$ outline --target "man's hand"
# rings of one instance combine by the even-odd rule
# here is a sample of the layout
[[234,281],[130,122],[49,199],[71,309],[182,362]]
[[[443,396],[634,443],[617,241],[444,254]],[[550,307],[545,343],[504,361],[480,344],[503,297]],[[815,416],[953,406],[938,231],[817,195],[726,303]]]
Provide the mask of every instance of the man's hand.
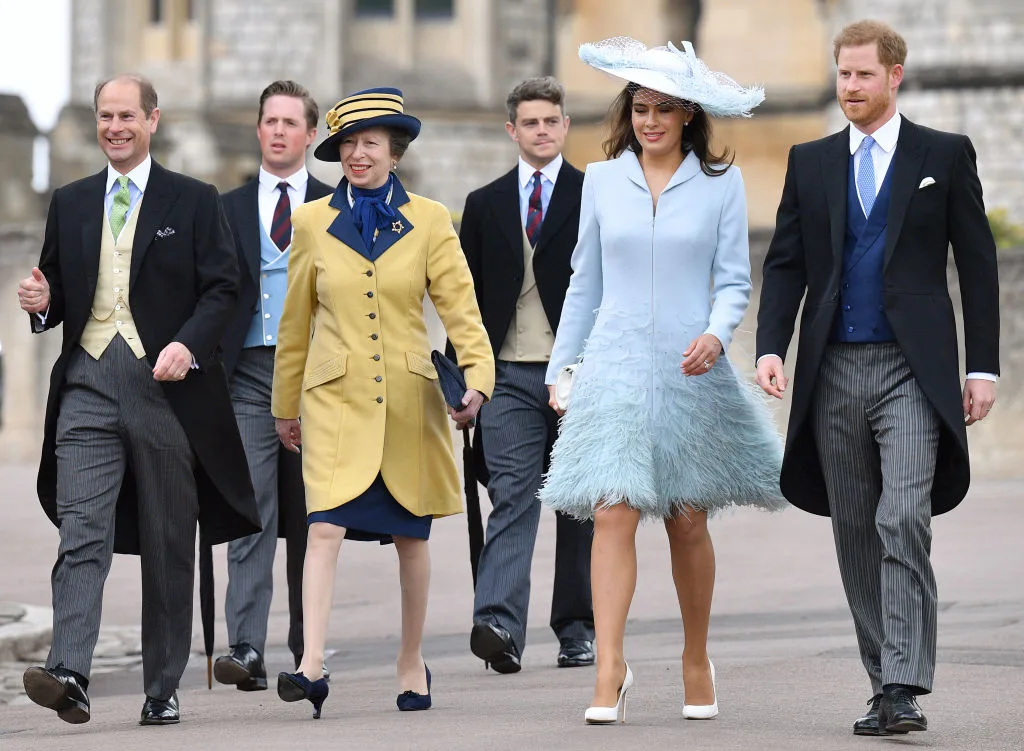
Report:
[[992,381],[983,379],[967,379],[964,386],[962,403],[965,419],[965,424],[969,426],[985,418],[989,413],[995,401],[996,395],[996,383]]
[[158,381],[181,381],[186,377],[191,367],[193,360],[191,353],[181,342],[171,342],[160,353],[153,371],[154,379]]
[[300,421],[297,419],[287,419],[277,418],[275,422],[278,436],[283,446],[288,450],[295,453],[300,453],[300,447],[302,442]]
[[450,407],[448,409],[450,415],[455,422],[458,429],[463,429],[472,425],[484,401],[484,396],[479,392],[470,388],[466,392],[462,400],[463,409],[457,411]]
[[18,294],[20,307],[27,313],[43,313],[48,309],[50,301],[50,287],[45,277],[38,267],[33,267],[31,276],[19,281]]
[[782,358],[776,355],[765,355],[758,361],[756,372],[756,382],[764,392],[781,400],[788,385],[788,381],[784,373],[784,368]]

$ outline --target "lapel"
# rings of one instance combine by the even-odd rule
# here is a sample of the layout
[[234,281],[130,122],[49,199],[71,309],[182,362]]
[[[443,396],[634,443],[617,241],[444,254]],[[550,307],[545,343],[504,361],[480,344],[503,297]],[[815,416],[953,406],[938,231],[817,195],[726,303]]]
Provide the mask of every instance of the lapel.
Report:
[[307,186],[303,202],[307,203],[331,194],[334,190],[330,186],[318,180],[310,174],[307,180]]
[[340,212],[328,228],[328,233],[353,250],[373,262],[414,228],[412,224],[401,212],[398,208],[410,202],[409,196],[396,176],[390,203],[398,215],[391,228],[386,228],[380,232],[371,250],[366,248],[359,231],[355,226],[347,194],[348,182],[343,178],[332,195],[329,205]]
[[822,179],[828,210],[831,245],[835,268],[841,269],[843,256],[846,221],[846,212],[848,195],[847,186],[850,166],[849,139],[849,125],[841,131],[833,136],[830,142],[826,143],[821,156]]
[[700,160],[692,150],[686,156],[682,162],[663,189],[661,195],[673,188],[688,181],[701,173],[701,169]]
[[261,248],[261,228],[258,205],[258,178],[244,185],[238,197],[237,213],[243,254],[248,271],[257,290],[259,289],[259,276]]
[[916,189],[926,150],[922,142],[921,131],[915,124],[903,117],[901,124],[896,148],[890,168],[892,180],[890,191],[890,201],[887,217],[887,230],[883,269],[888,265],[901,231],[903,222],[911,200]]
[[81,218],[81,237],[82,259],[84,265],[88,290],[88,299],[91,301],[95,295],[103,227],[103,217],[105,210],[105,192],[107,168],[104,168],[101,172],[89,178],[82,185],[81,198],[78,204]]
[[132,257],[130,273],[130,286],[134,286],[145,255],[155,238],[156,232],[162,227],[164,220],[176,202],[178,192],[171,183],[168,171],[162,168],[154,159],[150,176],[142,201],[132,248]]
[[[545,249],[548,242],[580,205],[580,194],[579,183],[574,180],[573,174],[576,170],[564,159],[558,174],[546,214],[543,218],[540,235],[534,253],[534,257]],[[521,215],[517,212],[517,218]]]
[[[520,271],[525,271],[523,252],[523,237],[524,229],[521,216],[518,175],[518,162],[516,167],[496,182],[494,190],[494,213],[498,230],[505,239],[514,264]],[[554,204],[554,196],[558,194],[556,180],[556,189],[551,199]],[[541,237],[542,243],[545,232],[542,224]]]
[[[692,179],[702,172],[699,159],[692,150],[687,155],[661,191],[659,199],[669,190]],[[624,160],[627,178],[650,195],[650,189],[637,155],[629,150],[625,150],[619,159]]]

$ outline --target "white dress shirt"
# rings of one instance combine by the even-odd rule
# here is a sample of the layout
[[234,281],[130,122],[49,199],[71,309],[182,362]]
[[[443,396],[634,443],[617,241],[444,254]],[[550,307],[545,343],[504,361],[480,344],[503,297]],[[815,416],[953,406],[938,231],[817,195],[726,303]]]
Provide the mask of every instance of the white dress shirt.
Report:
[[[526,226],[529,209],[529,199],[533,189],[532,180],[537,169],[528,163],[520,156],[518,163],[518,168],[521,221]],[[554,186],[563,163],[563,158],[560,154],[539,170],[542,176],[541,181],[541,193],[542,217],[546,217]]]
[[274,212],[280,196],[278,188],[279,183],[283,181],[288,183],[288,194],[292,213],[304,202],[308,180],[308,172],[305,166],[286,178],[280,178],[268,172],[261,165],[258,177],[258,206],[259,216],[263,229],[270,237]]

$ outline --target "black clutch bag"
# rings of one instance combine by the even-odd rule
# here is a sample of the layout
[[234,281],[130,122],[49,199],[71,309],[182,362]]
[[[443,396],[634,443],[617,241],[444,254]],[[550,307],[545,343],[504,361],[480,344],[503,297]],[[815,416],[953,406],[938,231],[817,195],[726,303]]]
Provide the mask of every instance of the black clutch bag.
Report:
[[447,405],[457,411],[461,411],[464,407],[462,402],[467,390],[467,386],[463,373],[454,362],[438,350],[432,350],[430,357],[438,375],[438,381]]

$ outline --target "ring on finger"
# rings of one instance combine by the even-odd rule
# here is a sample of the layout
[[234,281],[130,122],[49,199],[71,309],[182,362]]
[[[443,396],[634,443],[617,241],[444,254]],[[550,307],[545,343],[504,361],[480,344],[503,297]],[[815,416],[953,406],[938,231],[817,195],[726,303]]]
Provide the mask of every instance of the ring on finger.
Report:
[[703,361],[703,365],[705,369],[709,369],[711,368],[711,364],[708,359],[707,361],[706,359]]

